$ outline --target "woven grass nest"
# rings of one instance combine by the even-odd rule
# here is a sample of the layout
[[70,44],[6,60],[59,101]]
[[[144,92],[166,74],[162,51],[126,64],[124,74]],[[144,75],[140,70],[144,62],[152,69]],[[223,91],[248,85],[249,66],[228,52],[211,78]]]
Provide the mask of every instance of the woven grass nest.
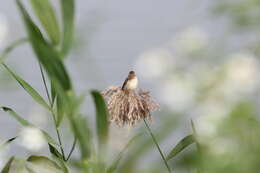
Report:
[[159,110],[160,106],[156,102],[151,99],[150,92],[148,91],[143,90],[139,89],[138,91],[134,90],[123,90],[122,87],[117,86],[113,86],[102,92],[102,94],[105,99],[107,103],[107,106],[110,117],[110,121],[115,123],[120,126],[127,125],[134,125],[141,120],[147,119],[151,119],[151,111]]

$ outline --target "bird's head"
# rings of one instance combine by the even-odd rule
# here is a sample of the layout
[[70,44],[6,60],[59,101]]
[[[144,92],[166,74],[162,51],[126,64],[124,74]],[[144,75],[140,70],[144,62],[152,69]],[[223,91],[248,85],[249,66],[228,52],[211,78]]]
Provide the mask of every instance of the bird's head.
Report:
[[135,78],[136,76],[135,72],[134,71],[130,71],[128,75],[128,78],[131,79]]

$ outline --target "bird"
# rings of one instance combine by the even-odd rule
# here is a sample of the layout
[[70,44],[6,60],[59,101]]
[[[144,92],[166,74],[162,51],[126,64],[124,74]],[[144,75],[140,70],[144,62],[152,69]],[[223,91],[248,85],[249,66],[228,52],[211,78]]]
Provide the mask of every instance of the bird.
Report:
[[125,80],[123,84],[121,89],[124,91],[128,91],[135,90],[138,86],[138,79],[134,71],[130,71],[127,78]]

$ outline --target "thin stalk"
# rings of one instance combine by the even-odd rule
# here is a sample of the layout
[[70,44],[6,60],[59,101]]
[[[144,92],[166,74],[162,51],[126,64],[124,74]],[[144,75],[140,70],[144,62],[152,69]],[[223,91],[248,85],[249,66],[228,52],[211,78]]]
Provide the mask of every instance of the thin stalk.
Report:
[[60,147],[60,150],[62,154],[63,160],[66,161],[65,156],[65,155],[61,139],[61,136],[58,128],[56,124],[57,124],[57,121],[56,120],[54,111],[51,105],[53,105],[51,100],[50,97],[50,96],[46,82],[45,75],[44,75],[42,67],[40,63],[39,63],[41,74],[45,89],[49,102],[49,103],[51,107],[51,112],[53,119],[55,128],[59,143]]
[[42,78],[44,85],[44,86],[47,96],[49,103],[52,104],[52,103],[48,89],[46,82],[45,76],[43,72],[42,65],[39,63],[40,70]]
[[[191,118],[191,125],[193,133],[194,138],[195,140],[196,146],[198,153],[198,154],[201,158],[202,152],[201,145],[200,144],[197,139],[198,139],[197,134],[197,132],[193,121]],[[197,172],[200,173],[204,172],[203,171],[202,168],[198,166],[197,168]]]
[[144,122],[149,133],[151,135],[152,139],[156,146],[163,160],[165,165],[167,168],[169,173],[171,173],[171,170],[163,153],[157,141],[150,128],[145,119],[144,118]]
[[17,47],[27,42],[29,40],[26,38],[22,38],[24,39],[21,39],[14,41],[11,45],[4,49],[2,54],[0,56],[0,62],[4,60],[5,57],[8,57],[6,56],[10,54],[8,53],[10,53]]
[[75,148],[77,140],[75,136],[72,147],[66,160],[67,161],[68,161],[72,154]]
[[61,137],[58,127],[56,125],[56,120],[55,115],[56,114],[52,113],[53,116],[52,116],[54,120],[55,127],[58,139],[60,145],[60,149],[62,154],[63,160],[66,161],[65,156],[65,155],[62,143],[61,138]]

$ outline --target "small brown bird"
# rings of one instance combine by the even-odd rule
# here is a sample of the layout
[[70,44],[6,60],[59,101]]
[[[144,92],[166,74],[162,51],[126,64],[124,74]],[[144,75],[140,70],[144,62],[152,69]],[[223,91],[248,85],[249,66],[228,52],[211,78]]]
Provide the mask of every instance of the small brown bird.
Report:
[[130,71],[128,75],[128,76],[124,82],[122,86],[122,90],[135,90],[138,86],[138,80],[136,75],[134,71]]

